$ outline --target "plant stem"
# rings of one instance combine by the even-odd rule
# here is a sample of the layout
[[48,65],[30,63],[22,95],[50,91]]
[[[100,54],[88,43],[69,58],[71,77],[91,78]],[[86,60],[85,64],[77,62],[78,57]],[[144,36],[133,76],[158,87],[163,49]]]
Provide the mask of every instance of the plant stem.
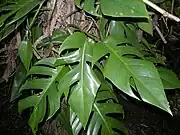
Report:
[[151,2],[152,1],[147,0],[143,0],[143,2],[151,7],[163,15],[163,16],[173,20],[177,22],[180,22],[180,18],[177,17],[172,14],[169,13],[163,9]]
[[29,29],[30,30],[35,22],[36,18],[39,13],[39,12],[41,9],[43,5],[46,0],[43,0],[40,4],[38,9],[33,18],[30,24]]

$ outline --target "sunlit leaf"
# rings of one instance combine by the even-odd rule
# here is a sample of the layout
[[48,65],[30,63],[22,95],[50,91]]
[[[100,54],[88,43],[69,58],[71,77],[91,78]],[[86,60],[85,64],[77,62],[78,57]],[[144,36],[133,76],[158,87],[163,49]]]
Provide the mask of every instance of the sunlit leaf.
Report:
[[[123,57],[122,55],[118,54],[118,46],[112,46],[108,44],[102,44],[97,44],[94,48],[94,54],[97,54],[93,55],[95,60],[100,58],[102,55],[104,52],[104,56],[106,54],[110,54],[110,55],[105,64],[104,71],[103,73],[105,77],[109,79],[113,84],[125,93],[132,97],[138,99],[138,98],[134,93],[131,87],[130,79],[132,78],[133,79],[135,83],[136,89],[140,96],[143,101],[156,106],[170,113],[171,115],[171,113],[168,102],[166,98],[161,80],[156,68],[155,67],[152,63],[144,60],[129,58]],[[101,55],[97,55],[102,49],[103,53],[101,53]]]

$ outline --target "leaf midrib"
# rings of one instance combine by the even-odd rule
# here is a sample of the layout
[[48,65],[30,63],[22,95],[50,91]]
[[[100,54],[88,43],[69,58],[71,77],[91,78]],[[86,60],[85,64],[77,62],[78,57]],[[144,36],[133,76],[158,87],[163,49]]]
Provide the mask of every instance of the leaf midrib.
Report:
[[[83,96],[84,94],[84,73],[85,59],[85,55],[86,47],[86,43],[85,41],[82,47],[82,53],[80,63],[80,69],[81,67],[80,72],[80,87],[82,88],[82,92],[81,90]],[[82,103],[84,103],[84,96],[82,98]],[[83,113],[85,108],[85,103],[83,106]]]

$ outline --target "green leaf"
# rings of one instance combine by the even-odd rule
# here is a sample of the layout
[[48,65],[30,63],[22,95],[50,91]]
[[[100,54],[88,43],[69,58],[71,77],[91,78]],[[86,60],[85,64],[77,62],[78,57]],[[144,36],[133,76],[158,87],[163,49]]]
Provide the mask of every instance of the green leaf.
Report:
[[139,50],[141,51],[143,48],[141,44],[139,43],[138,38],[136,34],[136,29],[134,25],[130,24],[126,24],[125,26],[124,24],[124,28],[127,39],[129,44],[130,44],[135,47]]
[[[78,8],[82,8],[87,12],[92,15],[97,16],[101,16],[97,13],[95,5],[96,0],[75,0],[75,4]],[[83,7],[80,6],[84,5],[83,6]]]
[[100,16],[96,13],[96,8],[94,7],[95,3],[95,0],[85,0],[84,3],[84,10],[89,13],[96,16]]
[[110,33],[108,37],[106,38],[104,42],[110,44],[115,45],[128,43],[128,40],[126,38],[124,32],[125,34],[124,24],[121,22],[115,21],[111,21],[110,24],[109,29],[109,33]]
[[125,0],[127,1],[121,0],[100,0],[100,4],[101,8],[103,14],[107,16],[118,17],[129,17],[133,18],[131,17],[140,18],[148,18],[148,15],[145,5],[142,0]]
[[43,34],[43,30],[42,26],[36,25],[34,26],[33,26],[31,31],[32,39],[32,43],[33,43]]
[[15,14],[15,16],[14,16],[12,21],[7,24],[9,25],[20,19],[26,15],[28,13],[41,2],[38,0],[24,0],[22,1],[23,0],[19,1],[17,2],[19,3],[13,4],[15,6],[11,6],[10,10],[12,11],[0,17],[0,27],[3,25],[8,18]]
[[79,135],[80,131],[82,130],[83,126],[80,121],[80,120],[77,116],[75,112],[74,113],[72,109],[70,109],[70,123],[72,128],[73,134],[74,135]]
[[26,72],[27,73],[25,68],[24,67],[22,63],[20,63],[16,70],[15,76],[13,82],[11,93],[11,99],[10,100],[11,102],[18,98],[20,95],[19,90],[21,86],[22,86],[26,76]]
[[52,34],[52,38],[51,36],[52,40],[51,38],[53,44],[59,44],[63,43],[65,39],[70,35],[68,34],[63,30],[57,29],[59,30],[54,30]]
[[0,32],[0,41],[1,41],[11,34],[13,32],[23,23],[26,18],[25,16],[24,18],[23,18],[19,20],[15,23],[4,27]]
[[37,0],[27,0],[23,1],[23,3],[19,2],[18,9],[18,11],[16,7],[16,9],[17,11],[14,17],[13,16],[13,20],[7,24],[11,24],[25,16],[37,6],[41,1]]
[[20,58],[23,64],[27,71],[28,71],[30,66],[31,60],[33,56],[33,52],[32,45],[29,41],[21,41],[20,46],[19,44],[19,49],[18,50]]
[[[105,64],[104,71],[103,73],[105,77],[109,79],[113,84],[125,93],[134,98],[139,99],[134,93],[131,87],[130,79],[132,78],[134,81],[136,87],[136,91],[138,92],[140,96],[143,101],[158,107],[170,113],[171,115],[171,111],[170,111],[168,102],[165,95],[162,83],[156,68],[155,67],[152,63],[144,60],[128,58],[122,56],[122,55],[118,54],[118,46],[112,46],[108,44],[102,44],[104,43],[95,45],[93,50],[94,52],[93,57],[94,61],[95,61],[101,57],[103,53],[106,54],[110,54],[110,55]],[[102,51],[103,50],[104,52],[100,54],[98,53]]]
[[4,9],[9,11],[1,14],[3,15],[0,16],[0,41],[2,41],[4,39],[14,31],[24,22],[28,15],[41,1],[37,0],[20,0],[18,1],[10,4],[4,5],[3,6],[0,10],[0,11]]
[[[62,88],[65,87],[72,87],[71,94],[70,93],[69,103],[73,111],[76,113],[80,120],[83,126],[85,127],[88,121],[92,107],[97,91],[100,85],[100,83],[98,79],[95,75],[93,71],[87,62],[91,62],[90,58],[92,54],[92,47],[91,43],[87,41],[85,35],[82,33],[77,32],[67,38],[63,43],[60,50],[61,54],[64,54],[61,52],[67,51],[67,54],[61,57],[56,61],[56,65],[61,65],[64,61],[68,64],[74,63],[75,65],[69,73],[64,77],[63,82],[60,82]],[[68,51],[72,49],[75,49],[75,51],[71,52]]]
[[[114,93],[102,77],[101,81],[102,82],[103,82],[97,95],[96,100],[94,104],[93,110],[94,110],[92,117],[90,120],[90,122],[87,128],[87,135],[98,135],[99,132],[102,135],[118,135],[117,130],[121,131],[122,132],[127,135],[128,133],[126,129],[122,123],[123,122],[113,117],[111,117],[117,115],[120,116],[120,115],[124,116],[124,112],[122,106],[119,104],[117,99]],[[116,131],[114,130],[115,128],[116,130]],[[110,115],[111,113],[111,116]],[[99,131],[100,129],[100,132]]]
[[[31,79],[26,80],[25,84],[21,87],[20,92],[25,91],[30,91],[28,92],[34,91],[33,95],[23,99],[19,101],[19,112],[21,112],[25,109],[33,106],[33,110],[29,120],[29,124],[34,134],[36,132],[38,128],[38,124],[45,118],[45,114],[47,114],[47,119],[50,119],[56,112],[60,107],[60,99],[65,89],[58,89],[57,85],[69,70],[69,68],[63,66],[59,67],[51,67],[51,63],[50,65],[42,66],[36,64],[36,66],[34,66],[29,70],[28,75],[29,76],[33,75],[37,77],[35,77]],[[37,75],[48,76],[50,77],[44,78],[46,77],[40,78],[36,78],[39,76]],[[42,65],[48,64],[46,61],[40,63],[45,63]],[[38,92],[37,90],[43,90]]]
[[108,22],[108,19],[106,19],[102,17],[101,17],[98,23],[99,27],[100,34],[101,38],[101,40],[104,40],[106,36],[106,26]]
[[171,89],[180,88],[180,81],[176,75],[175,73],[170,70],[169,69],[160,67],[159,69],[158,67],[158,71],[160,75],[164,88],[165,89]]
[[148,21],[149,22],[139,22],[138,24],[139,28],[146,32],[147,33],[151,35],[153,35],[153,29],[152,22],[149,18]]

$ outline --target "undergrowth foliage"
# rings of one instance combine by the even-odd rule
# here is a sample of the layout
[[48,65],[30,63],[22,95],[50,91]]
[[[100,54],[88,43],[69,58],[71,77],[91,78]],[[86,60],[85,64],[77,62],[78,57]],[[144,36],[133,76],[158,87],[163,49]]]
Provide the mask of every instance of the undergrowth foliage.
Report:
[[[11,100],[19,99],[19,112],[21,113],[26,109],[30,109],[29,125],[35,135],[38,130],[38,124],[49,119],[56,115],[58,119],[63,121],[65,119],[64,125],[69,127],[65,127],[69,134],[77,135],[81,133],[83,128],[88,135],[95,135],[99,134],[104,135],[129,134],[123,123],[124,113],[122,105],[119,102],[113,88],[116,88],[131,97],[155,106],[171,114],[172,114],[165,94],[164,89],[180,88],[180,82],[173,72],[166,68],[164,58],[157,49],[155,45],[149,44],[143,36],[139,37],[136,30],[150,34],[152,34],[152,22],[144,3],[140,0],[84,0],[75,0],[76,6],[81,9],[90,16],[97,20],[99,36],[84,32],[77,29],[70,34],[60,30],[53,31],[52,37],[41,41],[40,46],[42,47],[48,45],[55,46],[59,46],[58,56],[48,58],[43,58],[40,60],[33,59],[34,54],[38,52],[38,48],[32,38],[32,28],[43,4],[46,1],[32,0],[19,0],[1,5],[0,9],[2,16],[0,16],[0,41],[5,38],[26,20],[32,20],[19,46],[19,54],[21,61],[20,67],[17,71],[14,81]],[[61,105],[65,101],[66,107],[62,112]],[[117,119],[116,115],[122,116],[122,119]],[[30,14],[34,16],[29,18]]]

